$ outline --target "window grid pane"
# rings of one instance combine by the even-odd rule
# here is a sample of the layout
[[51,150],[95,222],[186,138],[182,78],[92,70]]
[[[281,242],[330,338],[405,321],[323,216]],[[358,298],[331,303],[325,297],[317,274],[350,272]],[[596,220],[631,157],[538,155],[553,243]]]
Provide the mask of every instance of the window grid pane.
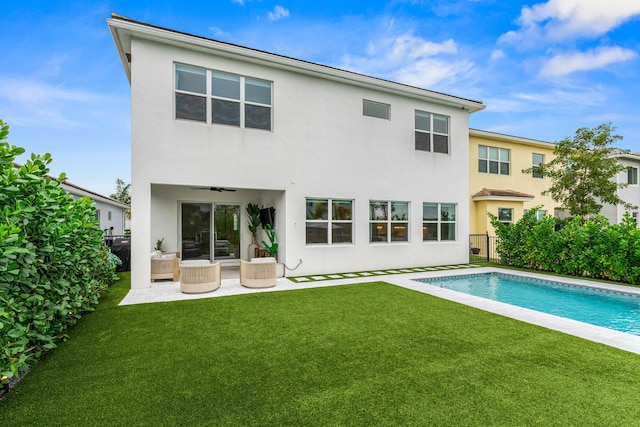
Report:
[[448,203],[423,203],[423,241],[456,241],[456,204]]
[[[353,242],[353,220],[352,211],[353,201],[347,200],[317,199],[306,199],[306,244],[348,244]],[[333,207],[331,216],[329,216],[329,206]]]
[[444,115],[434,114],[425,111],[415,110],[414,120],[415,122],[415,149],[419,151],[431,151],[435,153],[449,154],[449,137],[448,133],[449,127],[449,117]]

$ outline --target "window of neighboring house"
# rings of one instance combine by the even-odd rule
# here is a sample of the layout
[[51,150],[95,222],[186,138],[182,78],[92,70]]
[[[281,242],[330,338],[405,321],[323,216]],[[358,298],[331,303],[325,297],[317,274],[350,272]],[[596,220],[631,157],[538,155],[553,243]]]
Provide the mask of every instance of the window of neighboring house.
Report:
[[370,242],[408,242],[409,222],[409,202],[379,201],[370,201]]
[[532,166],[534,169],[532,173],[533,178],[543,178],[543,174],[539,172],[536,171],[535,168],[544,163],[544,155],[542,154],[533,153],[532,156]]
[[512,223],[513,219],[513,209],[511,208],[498,208],[498,220],[504,224],[508,225]]
[[627,170],[627,181],[629,185],[638,185],[638,168],[634,167],[628,167]]
[[639,212],[635,211],[631,213],[632,218],[637,225],[638,223],[638,213]]
[[390,118],[390,105],[378,102],[363,99],[363,115],[366,116],[372,117],[389,120]]
[[[272,82],[223,72],[176,64],[175,69],[175,97],[176,118],[255,129],[272,130]],[[207,86],[207,80],[212,84]]]
[[415,149],[422,151],[430,151],[447,154],[449,153],[449,117],[447,116],[416,110],[415,113]]
[[478,150],[478,163],[479,167],[478,169],[480,173],[484,173],[504,175],[510,175],[510,150],[501,148],[479,145]]
[[110,211],[108,211],[108,221],[111,221],[112,219],[112,212]]
[[[547,214],[547,210],[537,210],[536,213],[536,218],[537,220],[541,220],[544,219]],[[525,209],[524,211],[524,215],[525,214],[529,212],[529,209]]]
[[353,242],[353,200],[325,199],[306,199],[306,244],[340,244]]
[[456,205],[447,203],[423,203],[423,241],[452,241],[456,240]]
[[99,220],[100,220],[100,211],[98,208],[96,211],[96,219]]

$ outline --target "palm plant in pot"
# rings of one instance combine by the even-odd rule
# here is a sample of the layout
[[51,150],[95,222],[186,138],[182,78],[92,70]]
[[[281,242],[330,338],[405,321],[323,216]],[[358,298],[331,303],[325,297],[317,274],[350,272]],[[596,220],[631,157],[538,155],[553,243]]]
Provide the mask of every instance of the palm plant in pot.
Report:
[[268,252],[269,256],[277,259],[278,246],[276,234],[271,225],[269,224],[264,226],[264,230],[269,240],[269,244],[263,240],[262,244]]
[[256,204],[249,203],[246,208],[247,215],[248,221],[248,228],[252,236],[252,242],[249,246],[249,250],[248,254],[249,258],[253,257],[255,250],[258,246],[257,237],[257,231],[260,224],[260,207]]

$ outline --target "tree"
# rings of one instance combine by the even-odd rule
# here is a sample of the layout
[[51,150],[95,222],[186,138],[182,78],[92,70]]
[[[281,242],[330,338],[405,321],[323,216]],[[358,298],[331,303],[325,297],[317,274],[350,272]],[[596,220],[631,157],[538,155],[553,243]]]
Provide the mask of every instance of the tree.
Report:
[[[125,204],[130,205],[131,203],[131,196],[130,192],[131,188],[131,184],[126,184],[122,179],[116,178],[116,192],[110,195],[109,197],[115,200]],[[131,210],[126,210],[125,215],[131,220]]]
[[127,184],[122,180],[118,178],[116,181],[116,192],[110,195],[110,199],[111,198],[125,204],[131,205],[131,193],[130,195],[131,184]]
[[629,210],[635,207],[618,197],[618,190],[629,184],[616,182],[615,175],[627,168],[617,161],[617,155],[628,152],[612,147],[612,143],[622,139],[622,136],[613,134],[616,128],[610,123],[604,123],[592,129],[586,128],[578,129],[572,139],[568,137],[558,142],[554,150],[555,158],[547,163],[526,169],[521,172],[529,174],[535,171],[551,179],[552,185],[541,194],[550,194],[554,201],[561,203],[565,208],[569,209],[572,216],[577,216],[585,219],[599,213],[603,204],[622,205]]

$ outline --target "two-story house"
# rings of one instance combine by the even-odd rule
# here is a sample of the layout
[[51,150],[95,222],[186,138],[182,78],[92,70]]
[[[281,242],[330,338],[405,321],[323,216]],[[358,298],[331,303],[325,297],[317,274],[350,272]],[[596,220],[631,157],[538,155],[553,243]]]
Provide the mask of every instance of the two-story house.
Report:
[[520,219],[527,210],[540,206],[537,213],[541,217],[548,214],[555,215],[561,206],[548,195],[540,194],[551,186],[551,182],[538,173],[523,174],[522,170],[550,161],[553,157],[554,143],[474,129],[470,129],[469,136],[470,149],[469,153],[470,227],[470,234],[495,234],[487,213],[492,213],[503,223],[511,223]]
[[[636,206],[636,209],[629,211],[630,215],[638,221],[638,210],[640,206],[640,188],[638,174],[640,167],[640,153],[629,153],[617,156],[619,163],[625,166],[625,170],[617,174],[614,179],[616,183],[628,184],[626,187],[618,190],[618,196],[624,201]],[[627,210],[623,205],[607,205],[602,206],[601,214],[612,223],[617,223],[621,222]]]
[[469,140],[468,115],[484,108],[483,103],[155,26],[114,15],[107,22],[131,87],[132,139],[132,287],[150,287],[149,253],[157,239],[164,238],[164,249],[181,251],[183,258],[220,259],[229,264],[254,256],[248,250],[251,238],[244,209],[250,203],[264,207],[265,220],[273,222],[279,243],[278,259],[289,268],[297,268],[292,275],[460,263],[468,262],[469,204]]

